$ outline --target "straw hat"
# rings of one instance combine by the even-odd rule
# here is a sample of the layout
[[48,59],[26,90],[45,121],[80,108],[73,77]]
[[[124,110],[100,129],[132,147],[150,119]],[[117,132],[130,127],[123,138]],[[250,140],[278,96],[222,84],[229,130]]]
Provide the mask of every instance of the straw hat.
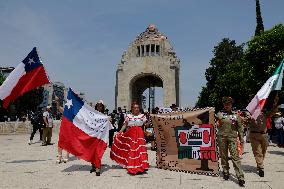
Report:
[[103,104],[104,106],[104,104],[103,100],[100,100],[96,103],[99,104]]

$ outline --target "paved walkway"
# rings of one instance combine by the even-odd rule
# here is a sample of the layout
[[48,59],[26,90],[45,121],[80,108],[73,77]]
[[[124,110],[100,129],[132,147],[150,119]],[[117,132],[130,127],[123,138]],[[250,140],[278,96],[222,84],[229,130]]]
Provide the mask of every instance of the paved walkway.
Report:
[[[95,174],[90,174],[89,171],[91,167],[87,162],[79,160],[75,157],[71,157],[71,161],[65,164],[56,165],[57,146],[40,146],[40,143],[36,143],[30,146],[27,143],[28,135],[0,135],[0,188],[6,189],[13,188],[26,189],[24,188],[59,189],[69,189],[78,188],[82,189],[93,188],[104,189],[113,188],[117,189],[136,188],[164,188],[162,189],[171,188],[207,188],[222,188],[226,189],[231,188],[239,188],[236,182],[233,169],[231,177],[233,181],[225,181],[219,177],[214,177],[162,170],[155,168],[155,152],[149,151],[149,159],[151,166],[147,174],[134,176],[128,175],[126,171],[118,166],[110,160],[108,148],[103,159],[103,170],[100,177],[96,177]],[[269,147],[265,163],[266,167],[266,174],[264,178],[260,178],[256,173],[255,164],[249,143],[248,143],[245,149],[246,153],[243,160],[243,168],[245,172],[246,182],[246,188],[267,189],[271,188],[276,189],[284,189],[284,150],[277,147]],[[52,139],[57,142],[57,135]],[[38,135],[34,138],[37,139]]]

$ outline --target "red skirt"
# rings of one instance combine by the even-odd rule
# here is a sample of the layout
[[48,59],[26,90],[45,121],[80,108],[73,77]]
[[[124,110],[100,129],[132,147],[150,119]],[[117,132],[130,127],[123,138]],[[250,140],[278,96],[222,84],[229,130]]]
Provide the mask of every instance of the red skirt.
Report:
[[130,174],[134,174],[141,173],[145,172],[149,167],[148,161],[148,157],[146,145],[146,142],[144,138],[144,133],[141,127],[137,126],[132,126],[131,128],[124,133],[120,134],[117,134],[114,139],[111,149],[110,156],[112,160],[113,160],[127,169]]

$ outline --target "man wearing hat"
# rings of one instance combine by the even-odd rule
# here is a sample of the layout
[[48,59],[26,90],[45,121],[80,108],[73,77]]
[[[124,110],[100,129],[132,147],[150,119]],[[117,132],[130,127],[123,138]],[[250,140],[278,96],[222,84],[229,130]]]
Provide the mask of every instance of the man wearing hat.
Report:
[[52,115],[51,106],[47,106],[46,111],[43,112],[43,118],[45,126],[44,125],[43,132],[43,141],[42,145],[44,146],[49,145],[51,145],[52,130],[53,126],[53,119]]
[[178,108],[176,104],[172,104],[170,107],[172,110],[172,112],[178,111]]
[[250,135],[249,133],[252,150],[255,158],[255,159],[257,166],[258,172],[260,177],[264,177],[264,165],[263,163],[268,145],[267,126],[267,117],[272,117],[277,111],[278,110],[277,105],[279,97],[276,97],[274,101],[273,107],[271,111],[267,112],[264,108],[262,111],[260,115],[255,119],[251,117],[250,130]]
[[218,112],[216,116],[217,120],[218,132],[217,134],[218,138],[218,143],[221,160],[221,164],[223,169],[223,178],[228,181],[229,177],[229,168],[228,155],[228,151],[230,152],[233,164],[239,183],[239,185],[243,187],[245,183],[244,179],[244,175],[243,171],[241,167],[241,159],[239,156],[237,140],[238,136],[241,143],[242,149],[244,142],[243,131],[243,127],[241,123],[241,120],[237,112],[232,111],[232,107],[233,99],[230,97],[223,97],[222,100],[224,108],[223,112]]

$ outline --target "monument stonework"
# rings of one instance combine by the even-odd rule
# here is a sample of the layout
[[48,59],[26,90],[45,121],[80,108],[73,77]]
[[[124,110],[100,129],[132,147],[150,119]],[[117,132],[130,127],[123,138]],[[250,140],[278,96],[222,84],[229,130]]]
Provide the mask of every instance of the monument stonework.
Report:
[[163,101],[164,107],[168,107],[172,104],[176,104],[179,105],[180,101],[179,97],[180,93],[179,76],[180,78],[180,61],[173,50],[173,48],[168,39],[165,35],[158,31],[155,25],[149,25],[147,29],[143,32],[129,45],[128,50],[123,53],[121,61],[118,65],[116,73],[115,102],[116,108],[119,107],[129,110],[133,100],[138,101],[141,105],[142,101],[142,95],[144,91],[150,87],[162,87],[164,92]]

